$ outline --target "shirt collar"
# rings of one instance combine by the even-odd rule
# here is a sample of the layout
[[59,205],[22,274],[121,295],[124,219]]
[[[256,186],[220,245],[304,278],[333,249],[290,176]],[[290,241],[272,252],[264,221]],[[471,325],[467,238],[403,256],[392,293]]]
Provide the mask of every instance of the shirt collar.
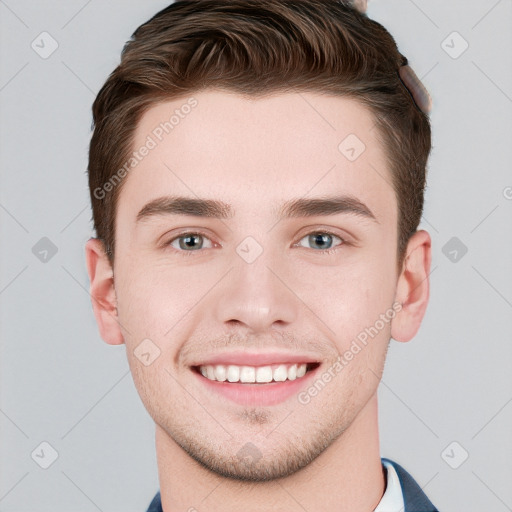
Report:
[[398,475],[392,464],[382,459],[382,465],[386,468],[387,480],[386,489],[382,498],[374,512],[400,512],[404,510],[404,502],[402,490]]

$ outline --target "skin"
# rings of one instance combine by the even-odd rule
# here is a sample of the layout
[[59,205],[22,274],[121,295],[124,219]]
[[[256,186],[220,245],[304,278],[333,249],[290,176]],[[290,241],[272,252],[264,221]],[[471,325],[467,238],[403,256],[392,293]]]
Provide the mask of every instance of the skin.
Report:
[[[156,426],[156,445],[163,510],[261,511],[321,510],[326,511],[373,511],[385,491],[385,479],[380,460],[376,391],[382,374],[389,340],[408,341],[416,334],[428,304],[431,239],[426,231],[418,231],[411,237],[402,269],[397,271],[397,200],[390,184],[390,172],[369,111],[355,100],[312,93],[285,93],[255,99],[209,89],[193,95],[199,103],[127,176],[120,193],[116,222],[115,264],[112,270],[99,239],[90,239],[85,246],[93,308],[102,338],[111,345],[124,343],[135,385]],[[344,354],[358,335],[397,303],[402,308],[340,372],[306,405],[294,397],[272,406],[241,406],[209,391],[189,366],[209,356],[235,349],[306,354],[321,362],[320,373],[332,368],[338,356]],[[137,221],[137,214],[150,200],[168,195],[220,200],[231,205],[235,215],[229,219],[163,214]],[[317,198],[345,194],[365,204],[376,220],[347,212],[277,220],[276,211],[285,201],[297,198]],[[183,98],[157,105],[144,114],[135,133],[134,148],[139,148],[154,129],[187,101]],[[352,163],[337,148],[348,134],[357,134],[367,149]],[[147,367],[133,353],[143,339],[150,339],[160,350],[159,356]],[[250,264],[238,255],[236,247],[250,235],[264,251]],[[200,248],[182,249],[177,236],[202,231],[206,236],[192,241]],[[251,464],[236,455],[250,441],[261,457]],[[306,235],[326,232],[336,235],[319,246]]]

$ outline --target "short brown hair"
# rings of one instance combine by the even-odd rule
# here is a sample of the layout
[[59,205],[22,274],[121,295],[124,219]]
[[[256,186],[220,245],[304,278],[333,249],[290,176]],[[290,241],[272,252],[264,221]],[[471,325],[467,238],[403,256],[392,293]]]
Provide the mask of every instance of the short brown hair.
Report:
[[[113,71],[100,91],[93,105],[93,135],[90,143],[88,175],[96,237],[101,239],[112,264],[114,260],[116,205],[124,182],[119,171],[133,150],[133,136],[142,114],[157,103],[186,96],[207,88],[214,88],[251,96],[263,96],[271,93],[312,91],[354,98],[370,109],[375,121],[375,126],[388,160],[398,204],[398,262],[401,267],[408,239],[416,231],[422,215],[427,162],[431,147],[431,130],[428,116],[419,109],[400,79],[398,69],[409,62],[399,51],[393,38],[384,27],[341,0],[180,0],[164,9],[136,30],[123,49],[120,65]],[[110,184],[107,194],[105,184]]]

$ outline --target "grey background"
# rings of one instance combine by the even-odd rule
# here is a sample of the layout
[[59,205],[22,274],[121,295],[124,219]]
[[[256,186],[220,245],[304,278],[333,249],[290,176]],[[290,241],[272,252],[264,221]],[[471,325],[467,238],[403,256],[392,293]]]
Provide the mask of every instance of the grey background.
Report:
[[[2,121],[0,130],[1,160],[0,214],[2,247],[0,281],[1,320],[0,469],[0,512],[144,511],[158,487],[153,424],[142,405],[131,380],[123,346],[111,347],[100,339],[90,305],[83,245],[92,234],[86,172],[92,101],[109,73],[117,65],[122,46],[137,26],[169,3],[165,0],[133,1],[66,0],[56,1],[0,0],[1,31],[0,102]],[[512,0],[451,1],[437,0],[370,0],[368,14],[389,29],[434,98],[432,121],[434,138],[423,227],[434,238],[430,304],[420,332],[410,344],[392,342],[380,392],[381,454],[403,464],[442,512],[512,511],[512,380],[511,371],[512,285],[512,65]],[[44,60],[30,45],[45,30],[59,43],[55,52]],[[40,467],[52,453],[42,442],[48,442],[59,456],[47,470]],[[58,252],[40,253],[47,245],[50,239]],[[465,44],[456,31],[470,46],[456,58]]]

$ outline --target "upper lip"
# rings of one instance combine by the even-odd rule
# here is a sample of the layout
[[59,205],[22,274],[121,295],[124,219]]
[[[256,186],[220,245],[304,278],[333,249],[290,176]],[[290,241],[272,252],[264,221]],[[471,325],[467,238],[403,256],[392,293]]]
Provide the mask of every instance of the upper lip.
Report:
[[230,364],[240,366],[254,366],[278,364],[311,363],[315,363],[319,360],[309,355],[278,353],[259,353],[237,352],[231,352],[233,353],[218,354],[214,356],[210,356],[191,366],[222,365],[228,365]]

